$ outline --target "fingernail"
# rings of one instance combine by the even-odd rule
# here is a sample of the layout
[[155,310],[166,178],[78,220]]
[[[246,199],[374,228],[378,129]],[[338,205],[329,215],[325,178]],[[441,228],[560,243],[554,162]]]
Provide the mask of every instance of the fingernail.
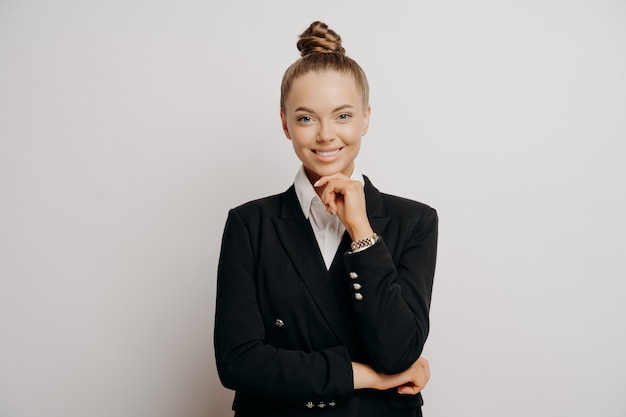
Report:
[[318,180],[312,185],[315,187],[317,187],[319,184],[320,180]]

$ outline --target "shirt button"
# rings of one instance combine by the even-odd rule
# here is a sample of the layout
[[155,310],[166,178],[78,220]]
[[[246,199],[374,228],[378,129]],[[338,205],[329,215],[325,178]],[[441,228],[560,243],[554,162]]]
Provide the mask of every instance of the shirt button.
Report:
[[358,278],[358,274],[354,272],[350,272],[349,275],[351,279],[355,279]]
[[353,286],[354,290],[358,290],[357,291],[361,289],[363,287],[360,284],[356,283],[354,283]]
[[363,296],[362,294],[357,292],[354,296],[357,301],[359,301],[363,300]]

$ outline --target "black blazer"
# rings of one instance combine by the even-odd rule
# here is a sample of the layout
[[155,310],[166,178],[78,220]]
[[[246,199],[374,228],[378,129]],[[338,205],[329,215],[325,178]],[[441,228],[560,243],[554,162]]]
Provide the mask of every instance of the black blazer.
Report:
[[293,186],[284,193],[247,203],[230,211],[224,232],[218,270],[217,296],[214,338],[217,367],[220,378],[225,387],[236,390],[233,408],[239,415],[264,412],[268,415],[310,416],[318,414],[343,416],[354,415],[361,397],[375,398],[387,407],[414,409],[422,404],[421,396],[398,395],[394,390],[382,392],[372,390],[354,391],[351,361],[371,364],[377,370],[390,374],[403,371],[416,361],[422,351],[429,329],[428,315],[435,267],[437,238],[437,215],[435,210],[421,203],[381,193],[365,177],[365,192],[368,217],[373,228],[381,237],[374,246],[357,253],[349,252],[350,237],[346,232],[329,271],[325,265],[309,221],[304,217]]

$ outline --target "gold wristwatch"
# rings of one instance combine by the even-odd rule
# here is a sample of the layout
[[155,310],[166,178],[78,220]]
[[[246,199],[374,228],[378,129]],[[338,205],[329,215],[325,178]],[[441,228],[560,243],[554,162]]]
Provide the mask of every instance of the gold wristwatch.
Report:
[[370,237],[362,239],[359,240],[351,243],[351,251],[353,252],[357,252],[372,246],[378,241],[379,237],[375,232],[374,235]]

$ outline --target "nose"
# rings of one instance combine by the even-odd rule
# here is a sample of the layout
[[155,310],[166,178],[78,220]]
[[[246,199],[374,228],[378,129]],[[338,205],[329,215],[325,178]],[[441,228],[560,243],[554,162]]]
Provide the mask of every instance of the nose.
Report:
[[321,122],[320,125],[316,141],[319,143],[330,142],[334,140],[336,136],[333,128],[331,123],[327,122]]

